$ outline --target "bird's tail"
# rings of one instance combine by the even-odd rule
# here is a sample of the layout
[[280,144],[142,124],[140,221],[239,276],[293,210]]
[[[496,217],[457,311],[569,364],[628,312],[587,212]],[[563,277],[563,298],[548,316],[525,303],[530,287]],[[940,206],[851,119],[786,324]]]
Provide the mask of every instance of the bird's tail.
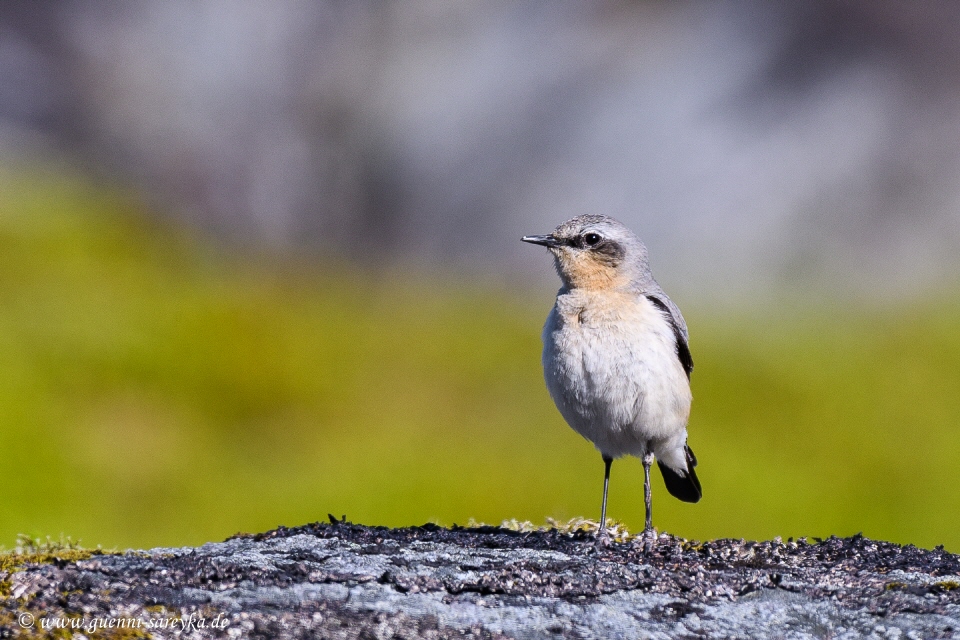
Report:
[[689,447],[685,445],[684,449],[687,469],[685,473],[676,471],[667,466],[658,459],[657,462],[663,477],[666,487],[670,494],[682,501],[693,503],[697,502],[703,497],[700,483],[695,472],[697,461],[695,455]]

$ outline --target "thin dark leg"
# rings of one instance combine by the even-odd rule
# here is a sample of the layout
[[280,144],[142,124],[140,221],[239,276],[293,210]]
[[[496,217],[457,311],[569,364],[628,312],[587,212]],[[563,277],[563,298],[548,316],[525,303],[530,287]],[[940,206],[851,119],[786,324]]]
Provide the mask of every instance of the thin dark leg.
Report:
[[607,500],[608,490],[610,471],[612,463],[612,458],[605,456],[603,458],[605,469],[603,489],[603,495],[599,533],[602,535],[606,535],[606,522]]
[[643,456],[642,461],[644,472],[644,494],[646,515],[644,532],[653,532],[652,517],[652,490],[650,478],[650,471],[654,458],[653,453],[648,452]]

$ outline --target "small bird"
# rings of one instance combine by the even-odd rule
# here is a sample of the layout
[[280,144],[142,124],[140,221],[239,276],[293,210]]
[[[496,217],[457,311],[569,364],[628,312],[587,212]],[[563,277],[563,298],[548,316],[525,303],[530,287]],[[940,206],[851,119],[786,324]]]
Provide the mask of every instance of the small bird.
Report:
[[647,248],[637,236],[619,221],[604,215],[580,215],[560,225],[551,234],[523,236],[522,241],[545,246],[552,253],[562,285],[544,327],[542,361],[547,389],[566,422],[600,451],[605,466],[600,535],[605,536],[608,485],[612,461],[627,454],[640,458],[644,467],[645,536],[653,535],[650,469],[655,458],[670,494],[683,501],[697,503],[703,493],[694,469],[698,462],[687,443],[687,426],[692,398],[689,381],[693,363],[688,346],[688,330],[680,311],[654,279],[649,266]]

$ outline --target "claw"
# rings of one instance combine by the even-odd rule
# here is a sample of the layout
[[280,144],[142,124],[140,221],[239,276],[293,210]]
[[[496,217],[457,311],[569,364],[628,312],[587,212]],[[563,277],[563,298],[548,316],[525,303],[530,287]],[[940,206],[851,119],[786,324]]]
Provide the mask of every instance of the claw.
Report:
[[595,540],[595,545],[599,548],[607,549],[613,546],[613,539],[604,528],[603,532],[598,535]]
[[647,528],[634,539],[634,544],[640,547],[643,553],[646,554],[652,553],[656,546],[659,535],[655,528]]

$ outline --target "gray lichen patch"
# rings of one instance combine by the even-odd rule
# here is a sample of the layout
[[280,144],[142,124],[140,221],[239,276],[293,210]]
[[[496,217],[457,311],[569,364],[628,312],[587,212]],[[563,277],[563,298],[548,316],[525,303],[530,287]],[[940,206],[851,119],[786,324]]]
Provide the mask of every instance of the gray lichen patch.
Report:
[[[4,596],[0,633],[15,636],[28,633],[16,624],[16,614],[26,612],[36,618],[126,616],[144,621],[181,620],[178,637],[454,638],[458,637],[587,638],[761,638],[960,637],[959,558],[940,549],[929,551],[856,537],[818,542],[720,540],[694,543],[663,534],[647,547],[626,535],[623,542],[598,543],[589,528],[572,529],[426,526],[401,529],[366,527],[338,521],[247,535],[199,547],[96,556],[51,564],[24,564],[8,572],[13,592]],[[171,629],[146,628],[144,634],[168,638]],[[204,626],[184,626],[189,619],[206,621]]]

